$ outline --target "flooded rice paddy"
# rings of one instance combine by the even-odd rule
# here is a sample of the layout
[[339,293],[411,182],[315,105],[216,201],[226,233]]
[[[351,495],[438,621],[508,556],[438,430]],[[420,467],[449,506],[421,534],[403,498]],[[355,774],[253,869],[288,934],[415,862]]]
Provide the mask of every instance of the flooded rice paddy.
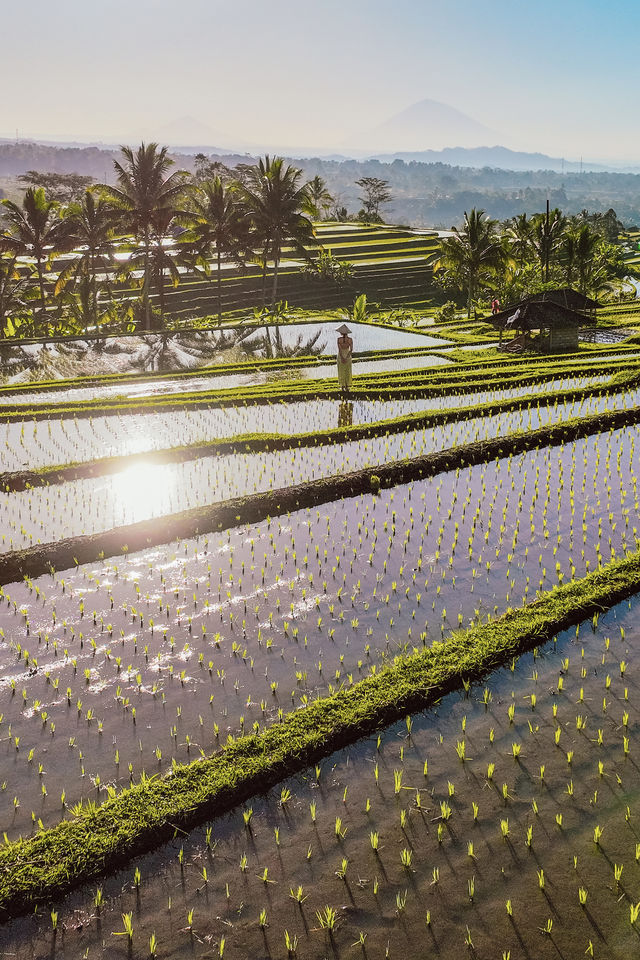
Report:
[[[481,960],[635,956],[640,918],[640,846],[637,821],[640,773],[635,757],[640,726],[637,598],[569,631],[475,686],[335,755],[261,796],[54,905],[0,928],[0,953],[24,959],[105,957],[332,958],[383,960],[468,955]],[[447,638],[454,629],[483,621],[640,547],[639,426],[627,427],[441,474],[433,478],[134,553],[123,543],[121,555],[0,588],[0,824],[9,839],[70,819],[79,800],[101,802],[142,775],[169,775],[174,761],[192,761],[327,694],[349,687],[398,655]],[[604,383],[609,375],[589,372],[536,386],[498,386],[415,400],[286,403],[4,424],[3,471],[138,452],[259,432],[298,433],[534,394],[529,408],[359,441],[283,451],[212,456],[181,464],[139,464],[118,474],[0,495],[1,551],[123,524],[262,490],[269,490],[608,410],[630,410],[639,404],[636,389],[556,403],[545,402],[546,391]]]
[[430,454],[471,442],[482,441],[568,419],[606,411],[631,409],[637,404],[640,389],[616,394],[586,397],[579,400],[454,421],[443,425],[342,443],[267,452],[222,454],[179,463],[134,465],[104,477],[79,479],[60,484],[0,494],[1,552],[105,530],[192,508],[377,466],[386,463]]
[[[156,378],[147,382],[105,384],[61,390],[26,390],[4,395],[2,401],[16,406],[55,405],[100,399],[108,400],[118,398],[132,399],[171,395],[187,390],[194,393],[267,383],[278,380],[287,381],[303,379],[320,380],[337,377],[336,367],[325,363],[268,370],[256,370],[244,373],[219,373],[197,377],[164,379]],[[450,365],[452,361],[436,355],[398,357],[379,360],[353,358],[353,376],[389,372],[419,371],[425,368]]]
[[[591,955],[609,960],[626,960],[637,952],[637,930],[630,920],[640,885],[637,817],[640,773],[635,755],[639,727],[638,600],[616,606],[597,621],[563,633],[551,644],[524,657],[464,694],[449,695],[439,706],[340,752],[227,817],[213,821],[57,905],[57,932],[46,913],[7,924],[0,933],[1,950],[19,960],[61,955],[70,958],[148,956],[150,938],[159,956],[236,957],[280,957],[406,958],[472,956],[482,960],[504,957],[543,960]],[[131,923],[131,941],[122,935],[127,914]]]
[[101,457],[131,454],[253,433],[292,434],[332,430],[347,423],[365,424],[427,411],[462,407],[480,403],[489,403],[531,394],[544,396],[548,391],[592,386],[607,382],[609,375],[595,375],[559,378],[551,383],[528,384],[412,399],[372,400],[355,399],[345,406],[338,400],[314,400],[238,406],[185,409],[139,414],[96,415],[90,418],[68,417],[36,421],[28,419],[0,424],[0,444],[3,472],[86,461]]
[[61,818],[80,797],[103,798],[109,786],[122,786],[141,773],[167,772],[173,758],[192,759],[224,742],[228,733],[260,726],[311,698],[356,681],[388,657],[447,635],[451,629],[533,599],[537,592],[583,574],[639,545],[638,429],[629,428],[451,473],[370,496],[341,501],[258,524],[95,563],[6,587],[0,602],[0,714],[0,746],[5,784],[0,794],[0,820],[11,837]]

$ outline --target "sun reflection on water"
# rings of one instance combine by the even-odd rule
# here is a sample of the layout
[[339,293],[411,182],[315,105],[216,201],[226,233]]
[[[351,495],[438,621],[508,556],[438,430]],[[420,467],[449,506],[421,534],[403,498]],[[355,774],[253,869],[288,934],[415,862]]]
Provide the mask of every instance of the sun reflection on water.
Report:
[[176,482],[176,475],[172,465],[142,462],[112,476],[112,492],[115,503],[125,512],[127,522],[134,522],[171,512],[173,507],[172,501],[175,494]]

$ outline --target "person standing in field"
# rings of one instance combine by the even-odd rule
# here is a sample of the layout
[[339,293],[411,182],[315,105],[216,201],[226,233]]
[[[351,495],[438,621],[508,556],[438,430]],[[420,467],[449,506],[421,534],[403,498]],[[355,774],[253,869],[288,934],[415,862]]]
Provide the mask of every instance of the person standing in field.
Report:
[[337,357],[338,379],[339,385],[343,393],[348,393],[351,387],[352,379],[352,361],[353,341],[349,335],[351,331],[344,323],[337,331],[340,335],[337,342]]
[[492,315],[497,315],[500,311],[500,303],[498,298],[494,297],[491,303],[491,309]]

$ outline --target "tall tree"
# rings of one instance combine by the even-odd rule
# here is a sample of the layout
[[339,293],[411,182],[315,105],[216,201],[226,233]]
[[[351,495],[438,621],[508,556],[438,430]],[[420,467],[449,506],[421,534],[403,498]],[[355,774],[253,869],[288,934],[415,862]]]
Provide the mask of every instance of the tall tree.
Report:
[[525,211],[511,219],[507,226],[506,233],[511,253],[521,269],[523,268],[529,257],[532,250],[532,223]]
[[452,236],[442,239],[441,252],[436,268],[441,268],[449,273],[458,287],[467,290],[468,313],[470,317],[472,302],[477,295],[480,282],[488,279],[504,267],[507,259],[507,255],[496,230],[498,222],[485,216],[485,211],[474,209],[464,215],[464,224],[461,230],[454,228]]
[[335,201],[327,187],[325,180],[320,175],[315,175],[307,184],[310,199],[313,210],[313,215],[319,219],[322,213],[327,211]]
[[197,184],[201,184],[206,181],[211,180],[218,176],[222,178],[226,181],[232,178],[232,172],[221,160],[213,160],[203,153],[197,153],[194,157],[194,170],[193,179]]
[[164,208],[157,211],[151,219],[149,227],[149,252],[135,243],[130,246],[127,260],[122,263],[117,272],[117,278],[131,277],[129,276],[148,270],[150,287],[154,285],[158,303],[161,326],[165,312],[165,277],[168,275],[174,288],[178,286],[180,278],[179,265],[182,264],[191,266],[191,258],[186,259],[183,247],[168,243],[168,237],[177,215],[171,208]]
[[284,243],[290,244],[303,259],[309,258],[306,246],[315,244],[313,225],[306,215],[310,210],[310,199],[307,185],[301,183],[302,171],[285,163],[282,157],[271,158],[267,155],[247,170],[245,183],[240,186],[240,194],[255,231],[255,237],[263,252],[265,276],[268,257],[273,261],[273,276],[270,307],[275,308],[279,267]]
[[364,177],[356,181],[356,185],[360,186],[363,192],[363,196],[359,198],[363,204],[364,213],[367,218],[372,221],[380,221],[381,217],[379,211],[380,206],[389,203],[392,199],[392,195],[389,189],[389,181],[374,177]]
[[556,253],[560,250],[567,225],[567,220],[557,207],[547,213],[536,214],[531,219],[532,228],[531,237],[531,244],[537,255],[540,266],[542,279],[547,281],[549,276],[549,269],[555,257]]
[[195,252],[198,261],[208,275],[210,260],[215,257],[216,262],[218,318],[221,319],[222,308],[221,287],[221,265],[223,257],[230,257],[241,264],[249,243],[249,233],[245,213],[239,201],[238,185],[224,183],[218,175],[213,180],[203,181],[191,197],[186,211],[178,219],[187,229],[180,239],[181,243],[190,246]]
[[64,212],[68,245],[76,251],[76,258],[60,273],[56,286],[56,294],[68,288],[72,289],[83,280],[82,302],[87,304],[88,314],[85,320],[95,325],[98,320],[98,286],[97,276],[100,271],[107,279],[112,266],[112,240],[114,224],[114,208],[112,203],[104,196],[91,189],[87,189],[81,201],[69,205]]
[[18,177],[20,181],[34,187],[42,187],[49,199],[63,204],[81,200],[84,192],[95,181],[92,176],[70,173],[43,172],[30,170]]
[[586,294],[591,275],[591,268],[594,263],[597,251],[602,242],[600,235],[587,223],[583,223],[576,231],[567,234],[567,240],[571,241],[573,257],[573,262],[576,272],[579,292]]
[[168,174],[174,161],[168,156],[166,147],[159,148],[156,143],[142,144],[135,152],[128,146],[121,147],[124,162],[114,161],[117,178],[117,186],[104,188],[105,194],[120,211],[120,222],[123,229],[133,235],[143,250],[143,300],[146,330],[151,330],[150,286],[151,282],[151,259],[154,223],[164,222],[168,231],[178,210],[178,204],[184,192],[187,175],[183,170]]
[[43,188],[30,187],[26,190],[21,207],[9,200],[4,200],[6,230],[0,237],[0,252],[10,252],[19,257],[31,257],[35,260],[40,297],[40,318],[44,319],[46,312],[46,301],[44,283],[44,271],[45,263],[67,248],[67,226],[60,216],[58,203],[47,199]]

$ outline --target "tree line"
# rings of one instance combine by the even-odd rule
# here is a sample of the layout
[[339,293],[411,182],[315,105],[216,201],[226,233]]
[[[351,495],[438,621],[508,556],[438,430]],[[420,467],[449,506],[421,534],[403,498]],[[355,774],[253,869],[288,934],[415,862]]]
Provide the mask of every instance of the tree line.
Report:
[[630,272],[621,245],[613,240],[620,226],[614,212],[590,214],[585,210],[574,216],[565,216],[558,208],[529,216],[525,212],[502,223],[487,216],[484,210],[473,208],[469,213],[465,212],[463,226],[451,230],[451,235],[442,239],[440,256],[435,266],[435,277],[442,290],[465,293],[469,316],[475,304],[497,296],[504,304],[518,302],[523,296],[554,288],[567,286],[594,297],[615,289]]
[[[222,263],[259,265],[262,272],[262,302],[275,308],[280,264],[285,246],[307,260],[315,245],[313,221],[334,202],[321,176],[304,182],[302,170],[277,157],[266,156],[253,164],[238,164],[233,170],[200,154],[196,157],[195,174],[175,169],[166,147],[143,143],[137,150],[124,146],[115,162],[115,184],[87,184],[85,177],[67,178],[30,172],[22,178],[29,184],[21,203],[3,199],[0,238],[0,329],[6,335],[42,335],[56,325],[72,333],[105,324],[153,327],[162,323],[167,283],[177,285],[184,272],[210,278],[216,272],[218,317],[222,312]],[[121,282],[140,287],[140,296],[127,304],[114,296],[114,286]],[[267,291],[267,267],[271,266],[271,288]],[[55,261],[61,259],[61,268],[51,274]],[[73,200],[63,191],[75,192]],[[157,306],[151,304],[155,292]]]

